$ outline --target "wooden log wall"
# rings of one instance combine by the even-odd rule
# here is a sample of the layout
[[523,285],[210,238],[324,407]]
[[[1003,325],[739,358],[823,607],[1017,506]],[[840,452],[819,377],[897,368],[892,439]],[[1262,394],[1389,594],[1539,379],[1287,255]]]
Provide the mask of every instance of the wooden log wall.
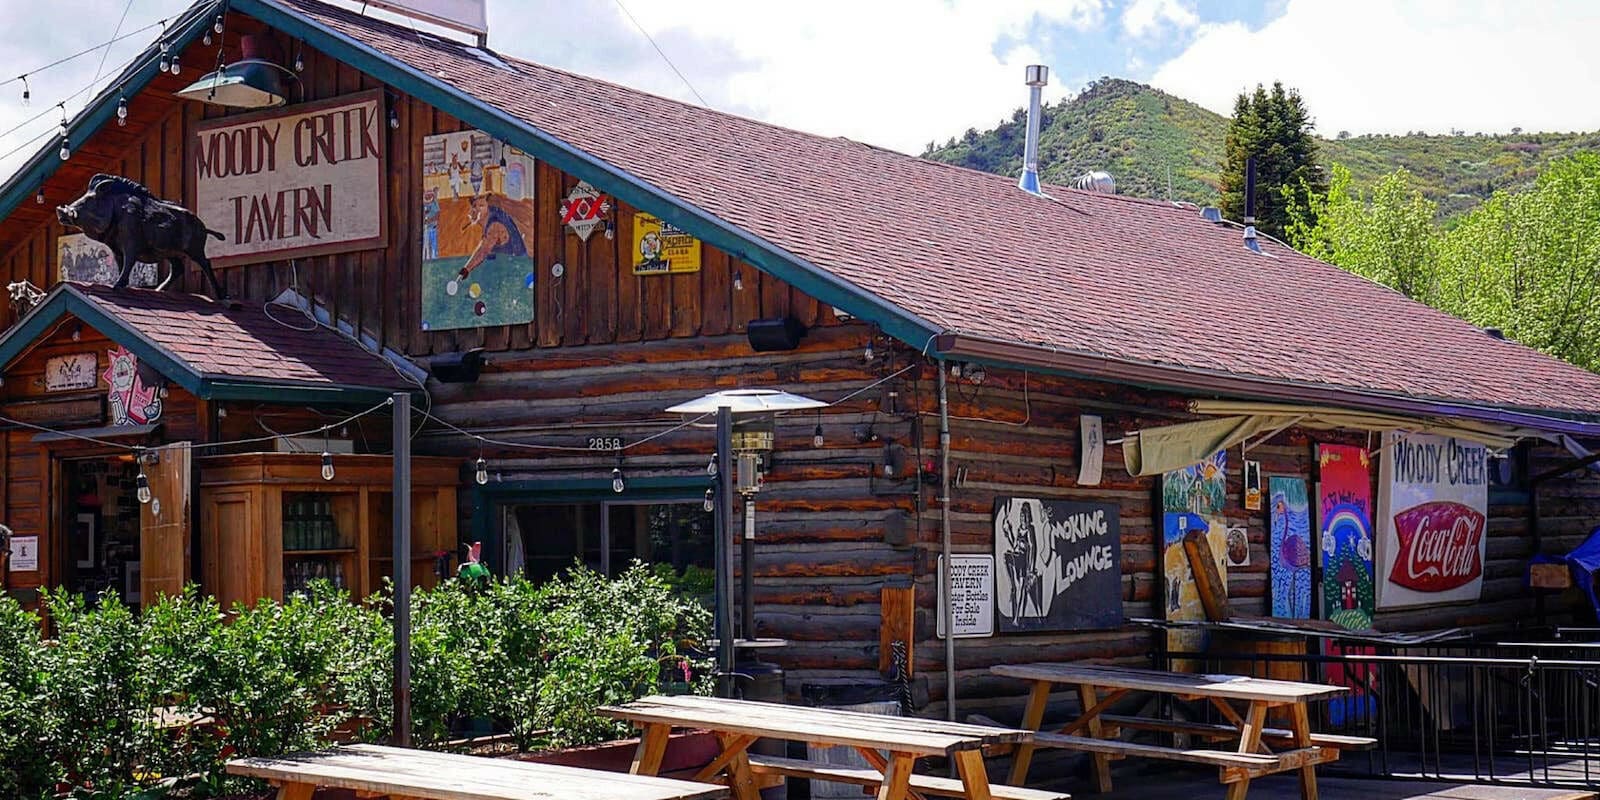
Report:
[[[1079,414],[1100,414],[1108,440],[1127,432],[1190,419],[1181,396],[990,367],[979,385],[958,376],[949,378],[952,472],[965,478],[953,487],[951,513],[954,550],[958,553],[994,553],[993,512],[996,499],[1014,496],[1117,503],[1120,508],[1123,607],[1128,617],[1161,617],[1157,519],[1159,479],[1128,477],[1118,446],[1107,446],[1101,485],[1090,487],[1077,485]],[[1119,631],[998,635],[992,638],[957,640],[958,714],[982,711],[1009,721],[1020,716],[1025,686],[988,675],[989,665],[1020,661],[1098,659],[1148,667],[1160,647],[1160,634],[1133,626]],[[1491,490],[1484,590],[1478,603],[1379,612],[1376,626],[1389,632],[1459,627],[1487,630],[1533,619],[1534,600],[1522,587],[1523,570],[1532,552],[1526,491]],[[933,703],[923,713],[944,715],[944,642],[934,637],[941,511],[932,503],[918,531],[915,580],[918,611],[916,661]],[[1229,452],[1227,522],[1247,529],[1251,552],[1250,565],[1228,570],[1229,602],[1234,614],[1266,615],[1270,612],[1268,511],[1244,511],[1242,459],[1236,447]],[[1600,520],[1600,475],[1578,472],[1540,487],[1546,553],[1563,553],[1580,543]],[[1378,447],[1376,434],[1290,429],[1251,449],[1248,458],[1262,462],[1263,483],[1271,476],[1299,476],[1315,486],[1313,444],[1320,442]],[[1529,452],[1528,475],[1544,471],[1571,458],[1564,450],[1544,444]],[[918,395],[927,444],[936,446],[937,410],[925,393]],[[1060,714],[1071,713],[1077,701],[1062,695]],[[1377,499],[1377,462],[1372,469],[1373,499]]]

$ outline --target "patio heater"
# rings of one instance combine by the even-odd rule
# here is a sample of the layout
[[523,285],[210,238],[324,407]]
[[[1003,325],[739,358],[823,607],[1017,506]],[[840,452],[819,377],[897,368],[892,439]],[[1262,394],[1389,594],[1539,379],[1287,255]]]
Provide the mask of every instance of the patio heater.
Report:
[[[716,414],[717,446],[714,464],[716,483],[714,494],[714,555],[716,563],[715,626],[720,694],[732,695],[730,678],[735,674],[735,648],[752,650],[768,644],[756,640],[753,601],[753,541],[756,535],[754,497],[761,489],[775,441],[776,415],[789,411],[812,410],[827,406],[825,402],[773,389],[739,389],[719,392],[667,408],[669,413],[697,416]],[[733,505],[735,493],[742,499],[744,513],[740,552],[742,568],[740,625],[737,629],[743,637],[736,641],[731,596],[733,565]]]

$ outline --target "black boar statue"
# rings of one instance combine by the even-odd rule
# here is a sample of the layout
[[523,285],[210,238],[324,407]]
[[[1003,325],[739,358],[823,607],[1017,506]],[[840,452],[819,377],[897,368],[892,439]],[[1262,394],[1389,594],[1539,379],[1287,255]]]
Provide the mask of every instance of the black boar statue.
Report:
[[223,234],[208,229],[196,215],[179,205],[156,198],[143,184],[118,176],[96,174],[89,182],[85,194],[71,204],[57,208],[57,219],[65,226],[80,228],[87,237],[106,245],[115,256],[120,271],[114,286],[127,287],[134,264],[168,262],[172,270],[157,288],[162,289],[183,271],[183,258],[187,256],[200,266],[217,300],[226,299],[226,294],[216,277],[205,251],[207,235],[223,240]]

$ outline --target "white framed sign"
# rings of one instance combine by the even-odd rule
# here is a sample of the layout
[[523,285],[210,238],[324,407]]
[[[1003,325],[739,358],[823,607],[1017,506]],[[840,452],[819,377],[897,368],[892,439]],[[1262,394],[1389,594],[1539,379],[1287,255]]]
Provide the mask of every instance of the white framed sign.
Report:
[[948,623],[946,609],[950,609],[955,622],[954,638],[978,638],[992,636],[994,632],[995,580],[993,556],[986,554],[952,556],[954,568],[950,575],[951,595],[950,602],[946,603],[943,593],[945,562],[943,555],[939,559],[938,609],[937,637],[944,638],[947,634]]
[[9,563],[9,572],[33,572],[39,569],[39,546],[40,536],[27,536],[25,537],[14,537],[11,541],[11,553]]
[[187,150],[187,170],[195,192],[194,212],[222,241],[208,241],[207,252],[215,267],[287,258],[382,248],[386,242],[385,212],[387,199],[386,146],[388,135],[382,89],[369,91],[260,112],[223,117],[197,122]]
[[1376,607],[1382,609],[1478,600],[1482,589],[1487,543],[1488,458],[1487,447],[1444,436],[1385,432],[1380,466],[1375,563],[1377,568]]
[[56,392],[87,389],[92,389],[97,385],[98,373],[97,355],[93,352],[89,352],[54,357],[47,359],[45,369],[45,387],[47,392]]

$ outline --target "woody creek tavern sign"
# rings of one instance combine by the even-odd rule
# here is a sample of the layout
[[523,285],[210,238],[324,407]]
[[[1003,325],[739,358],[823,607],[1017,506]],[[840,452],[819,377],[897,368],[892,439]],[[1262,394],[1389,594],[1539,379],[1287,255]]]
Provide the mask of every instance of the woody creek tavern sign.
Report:
[[188,167],[195,192],[195,211],[208,227],[223,234],[224,240],[207,247],[213,263],[222,266],[382,247],[385,238],[386,132],[382,91],[377,90],[269,111],[199,122],[187,152]]

